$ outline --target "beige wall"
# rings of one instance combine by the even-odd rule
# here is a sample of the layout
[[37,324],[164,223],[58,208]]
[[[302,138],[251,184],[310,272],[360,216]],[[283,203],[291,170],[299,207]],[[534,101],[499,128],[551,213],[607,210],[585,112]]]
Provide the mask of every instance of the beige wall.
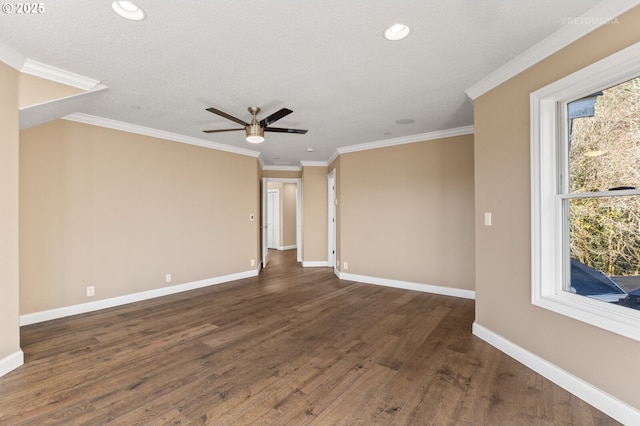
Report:
[[18,121],[18,85],[19,73],[0,61],[0,361],[6,357],[20,351],[19,320],[19,262],[18,257],[19,249],[18,230],[19,218],[18,214],[19,198],[18,190],[19,186],[18,157],[19,144]]
[[[474,291],[473,154],[473,135],[466,135],[341,155],[338,174],[339,225],[340,229],[339,258],[342,272]],[[344,262],[348,262],[348,272],[344,268]]]
[[[259,169],[254,158],[67,121],[60,120],[20,132],[20,313],[25,314],[189,282],[253,270],[249,261],[259,259],[258,235],[259,221],[250,222],[249,214],[258,214]],[[96,297],[87,298],[85,288],[90,285],[96,286]],[[173,275],[171,284],[165,283],[165,273]]]
[[262,177],[267,178],[278,178],[297,179],[302,177],[302,171],[292,171],[270,170],[262,170]]
[[302,245],[303,245],[302,256],[304,262],[324,262],[328,261],[327,252],[327,175],[328,171],[327,167],[311,166],[304,166],[302,173]]
[[284,182],[286,183],[283,183],[281,195],[283,201],[281,205],[282,211],[282,221],[281,230],[282,232],[281,245],[285,247],[296,246],[296,216],[297,184]]
[[[640,395],[637,382],[629,366],[637,365],[640,343],[531,305],[530,258],[530,241],[529,93],[640,40],[640,8],[636,8],[611,25],[606,25],[475,100],[475,210],[476,232],[476,322],[481,325],[640,410]],[[482,227],[483,212],[493,212],[493,227]]]
[[21,73],[19,77],[19,108],[22,108],[39,104],[85,92],[84,90],[58,83],[31,75]]

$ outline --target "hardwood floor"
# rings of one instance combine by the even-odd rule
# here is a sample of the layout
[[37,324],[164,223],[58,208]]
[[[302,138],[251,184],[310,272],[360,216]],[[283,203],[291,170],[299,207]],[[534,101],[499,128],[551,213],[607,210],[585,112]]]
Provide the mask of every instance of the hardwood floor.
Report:
[[272,263],[258,277],[21,328],[25,365],[0,379],[0,425],[89,424],[155,425],[176,424],[263,424],[286,425],[316,424],[551,425],[601,425],[618,423],[471,334],[475,303],[468,300],[338,280],[328,268],[302,268],[295,263],[295,251],[271,252]]

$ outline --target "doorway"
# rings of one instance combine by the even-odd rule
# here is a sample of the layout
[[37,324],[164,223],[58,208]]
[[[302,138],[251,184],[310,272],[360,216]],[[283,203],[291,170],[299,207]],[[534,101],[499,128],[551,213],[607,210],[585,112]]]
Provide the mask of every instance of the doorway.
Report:
[[[302,210],[302,190],[301,179],[297,178],[262,178],[261,215],[261,263],[263,268],[267,267],[268,261],[269,247],[274,245],[269,242],[269,233],[270,227],[268,222],[270,202],[269,201],[270,194],[269,183],[282,183],[283,189],[280,193],[280,213],[284,208],[282,198],[286,183],[290,186],[286,188],[288,193],[291,188],[294,196],[287,199],[295,198],[295,208],[292,208],[289,216],[295,216],[295,223],[290,231],[287,231],[287,235],[295,234],[295,242],[289,241],[290,235],[284,242],[282,236],[282,226],[278,232],[280,240],[275,248],[279,250],[296,250],[296,258],[297,262],[302,262],[302,239],[301,232]],[[283,215],[281,213],[278,226],[281,223]]]

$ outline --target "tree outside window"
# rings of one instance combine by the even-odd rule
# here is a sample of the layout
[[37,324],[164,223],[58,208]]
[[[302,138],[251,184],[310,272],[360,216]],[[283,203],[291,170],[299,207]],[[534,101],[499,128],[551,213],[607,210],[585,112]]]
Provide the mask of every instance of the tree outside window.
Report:
[[565,214],[568,215],[568,233],[570,262],[565,263],[570,279],[564,286],[565,290],[603,301],[640,310],[640,196],[636,190],[640,188],[640,78],[635,78],[567,104],[568,132],[568,155],[565,155],[568,172],[565,180],[561,180]]

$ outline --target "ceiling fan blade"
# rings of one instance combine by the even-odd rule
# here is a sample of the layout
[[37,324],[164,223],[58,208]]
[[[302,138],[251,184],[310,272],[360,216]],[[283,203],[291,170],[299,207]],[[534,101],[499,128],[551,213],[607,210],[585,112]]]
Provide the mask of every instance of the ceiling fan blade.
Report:
[[206,110],[210,112],[235,122],[244,126],[248,126],[249,124],[238,118],[232,116],[226,113],[211,107],[212,108],[207,108]]
[[234,129],[221,129],[207,130],[203,130],[204,133],[212,133],[223,132],[245,130],[245,128],[236,128]]
[[292,110],[286,108],[282,108],[282,109],[272,114],[265,118],[260,121],[260,127],[265,127],[278,120],[293,112]]
[[298,129],[278,128],[271,127],[267,127],[263,129],[264,131],[275,132],[290,133],[305,134],[309,131],[307,130]]

